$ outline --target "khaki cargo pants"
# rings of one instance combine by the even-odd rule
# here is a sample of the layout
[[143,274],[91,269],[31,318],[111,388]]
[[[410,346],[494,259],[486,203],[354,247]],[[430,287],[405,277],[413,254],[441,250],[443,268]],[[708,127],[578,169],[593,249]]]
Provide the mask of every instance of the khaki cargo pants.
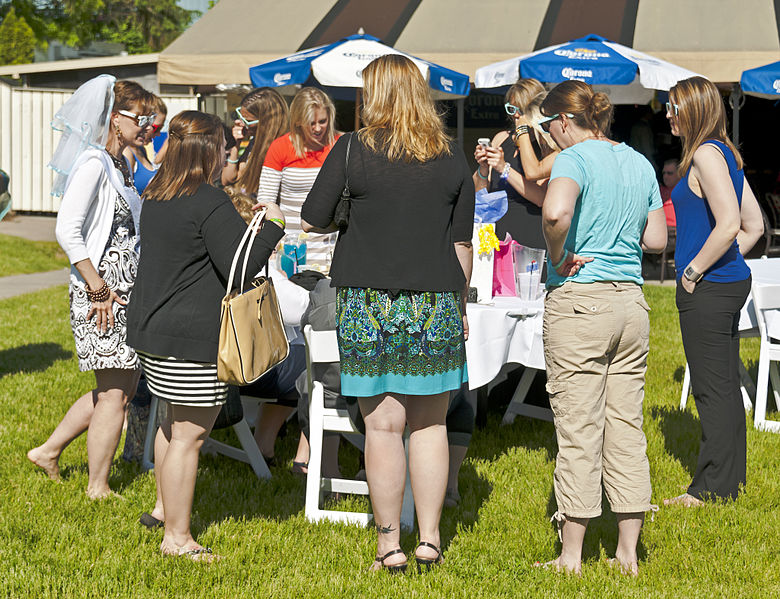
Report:
[[584,284],[567,282],[562,286],[554,289],[546,296],[543,328],[544,348],[548,380],[547,387],[553,412],[559,451],[554,476],[554,488],[559,514],[576,518],[591,518],[601,515],[602,480],[612,511],[618,514],[650,511],[651,488],[642,413],[647,354],[649,350],[649,309],[639,285],[625,282],[600,282]]

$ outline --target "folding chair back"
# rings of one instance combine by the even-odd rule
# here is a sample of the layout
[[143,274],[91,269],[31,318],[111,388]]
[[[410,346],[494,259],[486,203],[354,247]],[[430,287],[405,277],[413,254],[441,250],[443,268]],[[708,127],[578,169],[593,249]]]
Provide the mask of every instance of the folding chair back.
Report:
[[767,398],[770,380],[776,409],[780,406],[780,379],[777,363],[780,359],[780,339],[772,338],[767,321],[769,319],[780,319],[780,312],[772,312],[780,310],[780,284],[764,285],[754,283],[752,289],[752,298],[761,339],[754,420],[754,425],[757,429],[780,433],[780,422],[766,420]]

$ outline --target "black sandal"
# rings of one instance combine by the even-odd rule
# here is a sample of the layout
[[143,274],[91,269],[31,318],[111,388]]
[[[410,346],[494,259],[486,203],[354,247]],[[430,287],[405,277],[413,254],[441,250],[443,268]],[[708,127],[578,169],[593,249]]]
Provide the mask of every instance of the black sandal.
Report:
[[433,566],[440,564],[443,560],[441,549],[430,543],[422,540],[417,547],[418,549],[423,546],[433,549],[437,552],[437,556],[433,559],[417,557],[415,552],[415,559],[417,566],[418,574],[422,574],[423,569],[427,572],[431,570]]
[[405,573],[408,564],[406,563],[394,565],[385,565],[385,560],[389,557],[398,554],[403,554],[404,552],[400,547],[387,553],[383,556],[378,556],[375,558],[375,562],[379,562],[382,569],[387,570],[391,574]]
[[165,522],[154,517],[148,512],[143,512],[139,519],[139,523],[148,529],[152,530],[158,528],[163,528]]

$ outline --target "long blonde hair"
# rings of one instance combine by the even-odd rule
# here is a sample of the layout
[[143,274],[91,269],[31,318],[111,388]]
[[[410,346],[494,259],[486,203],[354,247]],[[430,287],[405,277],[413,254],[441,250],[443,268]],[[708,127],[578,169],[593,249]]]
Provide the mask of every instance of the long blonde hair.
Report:
[[451,152],[450,139],[447,135],[440,115],[436,110],[427,85],[418,68],[411,60],[401,55],[388,54],[372,61],[363,71],[363,78],[365,102],[361,116],[365,125],[359,134],[360,141],[372,151],[386,154],[389,160],[410,162],[414,160],[424,162]]
[[743,160],[737,149],[727,135],[727,120],[723,100],[716,86],[710,80],[697,76],[679,82],[669,90],[669,102],[678,106],[677,122],[683,148],[678,170],[682,178],[692,165],[694,153],[703,142],[709,139],[714,139],[722,142],[733,152],[738,168],[743,168]]
[[297,157],[305,157],[305,136],[304,129],[313,121],[315,109],[324,109],[328,117],[328,128],[326,138],[323,143],[327,146],[331,146],[335,139],[335,107],[329,96],[321,90],[313,87],[306,87],[297,92],[290,105],[290,138]]
[[253,145],[245,166],[234,184],[237,189],[251,194],[257,192],[262,168],[268,148],[275,139],[282,136],[289,131],[289,112],[286,102],[278,92],[271,88],[264,87],[255,89],[248,93],[241,101],[240,106],[244,114],[255,120],[259,120],[254,139]]
[[[559,151],[559,148],[552,138],[550,134],[546,132],[537,124],[542,116],[540,109],[542,103],[546,96],[547,91],[541,82],[533,78],[520,78],[506,91],[505,102],[516,106],[532,125],[537,139],[544,140],[544,144],[540,142],[539,144],[543,157],[554,151]],[[510,121],[514,130],[514,120],[509,116]]]

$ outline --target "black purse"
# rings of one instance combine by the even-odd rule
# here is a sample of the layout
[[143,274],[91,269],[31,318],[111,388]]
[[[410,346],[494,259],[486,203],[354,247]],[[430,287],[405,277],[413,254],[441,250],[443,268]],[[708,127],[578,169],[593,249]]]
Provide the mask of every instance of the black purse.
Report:
[[350,133],[347,145],[345,164],[345,186],[341,193],[340,198],[335,208],[333,221],[342,233],[348,226],[352,199],[349,187],[348,176],[348,166],[352,137],[353,133]]

